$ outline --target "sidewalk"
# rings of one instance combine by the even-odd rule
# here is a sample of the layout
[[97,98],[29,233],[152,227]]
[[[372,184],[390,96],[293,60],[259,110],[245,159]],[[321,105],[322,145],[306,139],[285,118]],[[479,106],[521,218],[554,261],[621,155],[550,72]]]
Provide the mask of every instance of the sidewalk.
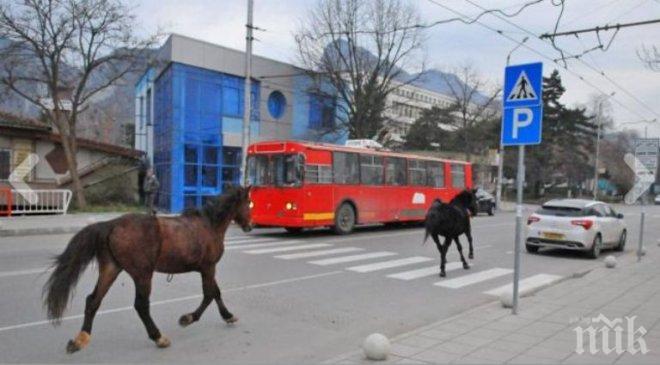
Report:
[[[393,338],[391,354],[384,363],[528,364],[558,363],[567,364],[630,364],[660,364],[660,248],[653,238],[647,245],[647,255],[637,264],[634,250],[629,247],[628,253],[618,258],[617,268],[609,269],[599,266],[581,278],[570,279],[520,300],[519,315],[512,315],[510,309],[504,309],[498,301],[470,310],[459,315]],[[630,331],[626,317],[637,316],[634,322],[634,328],[644,327],[647,333],[641,337],[650,351],[645,354],[615,353],[603,354],[603,338],[609,338],[609,347],[614,348],[615,330],[609,330],[609,336],[604,335],[604,324],[590,321],[602,314],[611,321],[622,318],[621,335],[624,350],[628,348],[629,333],[635,338],[640,339],[640,332]],[[591,326],[597,330],[596,341],[599,351],[595,354],[590,353],[590,340],[588,334],[583,335],[585,352],[581,355],[576,352],[578,325],[585,330]],[[375,363],[364,358],[363,351],[359,350],[327,361],[342,364]],[[638,349],[640,341],[632,341]]]
[[60,234],[75,233],[90,223],[111,220],[125,213],[80,213],[78,214],[56,215],[30,216],[6,217],[0,218],[0,237],[22,236],[35,235]]

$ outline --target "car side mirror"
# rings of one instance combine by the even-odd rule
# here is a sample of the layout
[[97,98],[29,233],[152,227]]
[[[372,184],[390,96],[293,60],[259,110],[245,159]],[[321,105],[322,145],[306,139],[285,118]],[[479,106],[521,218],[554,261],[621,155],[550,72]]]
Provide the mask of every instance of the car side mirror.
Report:
[[624,217],[625,216],[621,213],[619,213],[615,216],[619,219],[623,219]]

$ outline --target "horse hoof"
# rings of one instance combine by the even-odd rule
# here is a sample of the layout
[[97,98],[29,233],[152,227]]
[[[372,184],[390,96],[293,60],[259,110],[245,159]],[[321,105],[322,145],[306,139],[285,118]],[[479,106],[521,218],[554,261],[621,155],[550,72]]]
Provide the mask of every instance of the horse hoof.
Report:
[[192,314],[187,314],[180,317],[179,322],[180,326],[185,327],[193,323],[194,321]]
[[470,269],[470,266],[466,263],[464,263],[463,266],[464,269],[466,270]]
[[166,337],[165,336],[161,336],[157,341],[156,339],[156,344],[158,348],[166,348],[170,346],[171,345],[171,341]]
[[444,272],[440,272],[439,276],[441,277],[445,277],[446,275],[446,273]]
[[86,347],[89,343],[91,338],[90,334],[82,330],[76,337],[75,339],[69,341],[66,348],[67,353],[73,353],[78,351]]
[[227,324],[232,324],[237,322],[238,320],[239,319],[235,316],[232,316],[232,317],[225,319],[224,319]]

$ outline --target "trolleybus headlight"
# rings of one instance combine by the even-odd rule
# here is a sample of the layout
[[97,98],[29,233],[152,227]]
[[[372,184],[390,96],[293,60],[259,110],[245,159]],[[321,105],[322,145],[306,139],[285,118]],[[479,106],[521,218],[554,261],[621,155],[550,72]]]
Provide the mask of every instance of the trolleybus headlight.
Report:
[[289,202],[288,201],[285,205],[285,209],[288,210],[295,210],[296,208],[296,207],[295,203]]
[[249,208],[252,209],[254,207],[254,203],[255,202],[251,201],[249,203]]

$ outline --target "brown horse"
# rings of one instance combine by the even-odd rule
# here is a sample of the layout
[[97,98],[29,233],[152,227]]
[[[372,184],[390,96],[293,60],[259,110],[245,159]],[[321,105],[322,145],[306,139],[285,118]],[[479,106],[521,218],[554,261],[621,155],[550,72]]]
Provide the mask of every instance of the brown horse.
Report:
[[161,334],[151,317],[149,301],[153,272],[173,274],[195,271],[200,272],[203,286],[203,300],[194,312],[182,316],[179,320],[180,326],[186,326],[198,320],[209,304],[215,299],[224,322],[233,323],[239,320],[226,307],[215,279],[215,266],[224,253],[224,236],[229,225],[234,219],[246,233],[251,227],[249,203],[249,188],[231,188],[223,195],[210,199],[202,210],[188,210],[178,217],[158,217],[136,214],[128,214],[110,221],[97,223],[87,226],[73,237],[64,252],[55,258],[55,268],[44,288],[45,302],[49,319],[58,324],[71,297],[71,290],[88,264],[95,258],[98,263],[99,277],[93,292],[87,297],[82,328],[78,335],[67,344],[67,352],[71,353],[86,347],[90,341],[93,320],[104,296],[123,269],[134,279],[136,293],[134,307],[145,326],[149,337],[160,348],[168,347],[171,341]]

